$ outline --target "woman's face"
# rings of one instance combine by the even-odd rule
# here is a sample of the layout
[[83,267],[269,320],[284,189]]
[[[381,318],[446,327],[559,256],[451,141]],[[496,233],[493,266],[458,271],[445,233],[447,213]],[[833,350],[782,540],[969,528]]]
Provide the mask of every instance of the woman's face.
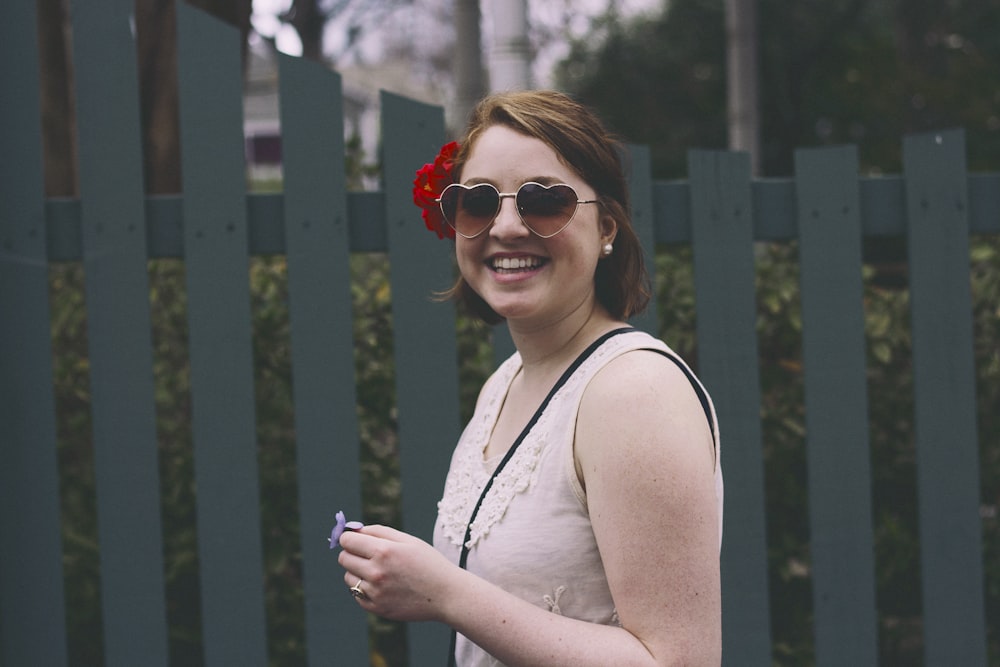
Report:
[[[459,268],[465,280],[493,309],[512,324],[540,328],[556,323],[582,308],[591,308],[595,304],[594,275],[603,245],[613,240],[616,229],[612,218],[603,214],[598,203],[579,204],[571,223],[552,238],[543,239],[527,228],[519,217],[513,198],[504,198],[495,221],[487,230],[474,239],[456,236],[456,251]],[[479,135],[462,170],[462,185],[489,183],[504,193],[514,193],[525,182],[536,182],[545,185],[564,183],[572,186],[581,200],[596,199],[595,191],[560,159],[553,149],[540,140],[498,125],[487,129]]]

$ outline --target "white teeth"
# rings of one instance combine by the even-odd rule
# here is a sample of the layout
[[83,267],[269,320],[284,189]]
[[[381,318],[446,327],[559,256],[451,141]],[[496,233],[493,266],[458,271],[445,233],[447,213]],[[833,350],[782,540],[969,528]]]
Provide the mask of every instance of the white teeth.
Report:
[[529,257],[523,257],[513,258],[505,257],[503,258],[495,258],[493,261],[493,268],[497,270],[517,270],[537,267],[540,263],[539,258]]

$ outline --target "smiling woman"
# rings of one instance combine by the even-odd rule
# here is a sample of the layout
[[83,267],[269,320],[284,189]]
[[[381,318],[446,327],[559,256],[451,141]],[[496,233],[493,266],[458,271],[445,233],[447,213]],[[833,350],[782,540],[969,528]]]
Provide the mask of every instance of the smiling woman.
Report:
[[460,278],[451,293],[486,322],[506,321],[517,350],[483,386],[474,414],[455,449],[440,503],[433,546],[385,526],[369,526],[341,535],[343,579],[363,609],[392,619],[440,621],[454,629],[450,661],[463,667],[493,665],[718,665],[721,653],[720,555],[722,488],[717,421],[711,399],[687,366],[665,343],[628,326],[627,319],[644,309],[649,293],[640,247],[632,227],[618,147],[589,110],[560,93],[537,91],[501,94],[483,100],[473,114],[464,139],[418,173],[414,196],[431,231],[454,240]]

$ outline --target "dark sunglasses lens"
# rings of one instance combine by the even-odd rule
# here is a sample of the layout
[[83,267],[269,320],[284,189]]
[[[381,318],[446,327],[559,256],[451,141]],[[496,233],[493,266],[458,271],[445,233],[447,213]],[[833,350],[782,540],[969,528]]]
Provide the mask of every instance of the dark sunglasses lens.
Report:
[[516,199],[519,211],[526,224],[538,235],[547,236],[557,233],[569,222],[576,210],[578,196],[569,185],[559,184],[548,187],[533,183],[527,183],[518,190]]
[[497,213],[499,206],[499,196],[497,190],[486,183],[469,188],[458,185],[448,187],[441,197],[442,211],[447,221],[459,233],[466,236],[471,236],[478,233],[492,222]]

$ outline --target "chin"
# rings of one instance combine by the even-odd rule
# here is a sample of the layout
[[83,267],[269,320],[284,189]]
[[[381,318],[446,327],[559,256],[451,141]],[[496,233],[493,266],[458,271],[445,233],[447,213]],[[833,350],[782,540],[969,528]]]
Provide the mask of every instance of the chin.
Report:
[[486,301],[494,311],[500,316],[508,321],[516,320],[530,317],[534,314],[534,310],[530,305],[520,302],[516,302],[504,299],[488,300]]

